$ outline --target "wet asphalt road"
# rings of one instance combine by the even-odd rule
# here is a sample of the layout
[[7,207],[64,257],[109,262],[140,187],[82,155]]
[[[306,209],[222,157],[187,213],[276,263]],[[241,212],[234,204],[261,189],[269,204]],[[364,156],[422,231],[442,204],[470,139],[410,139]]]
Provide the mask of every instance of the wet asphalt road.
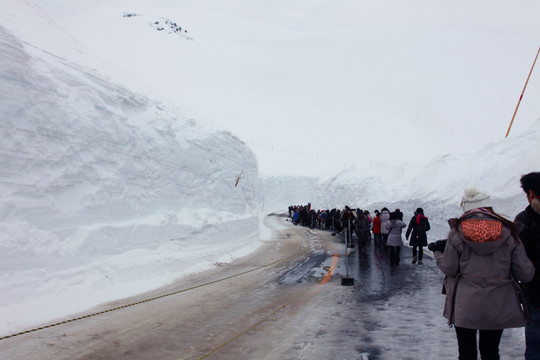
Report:
[[[442,315],[445,297],[442,293],[442,284],[444,276],[425,247],[423,264],[412,264],[412,247],[401,246],[401,260],[399,265],[390,264],[389,250],[371,240],[367,245],[365,252],[359,253],[358,248],[353,249],[347,257],[343,235],[331,236],[322,231],[312,230],[318,236],[339,246],[341,254],[334,278],[329,284],[331,296],[321,297],[317,306],[328,309],[329,313],[317,320],[324,335],[320,347],[316,346],[317,340],[311,345],[312,349],[305,349],[290,358],[333,359],[368,359],[373,360],[396,359],[457,359],[457,344],[454,329],[448,327],[446,319]],[[503,334],[500,349],[501,359],[521,359],[524,350],[523,329],[507,329]],[[344,287],[342,277],[354,280],[354,285]],[[328,267],[332,253],[319,265],[323,267]],[[310,260],[321,259],[320,255],[314,255]]]
[[[0,343],[0,359],[133,360],[162,359],[200,359],[203,354],[213,354],[207,358],[226,360],[294,360],[303,359],[316,360],[457,359],[457,346],[454,331],[447,326],[442,314],[445,296],[441,294],[443,276],[431,257],[424,256],[424,265],[412,264],[411,248],[402,247],[400,265],[390,265],[388,251],[370,241],[364,254],[360,254],[356,248],[347,257],[342,235],[332,236],[330,232],[293,226],[280,216],[269,216],[267,222],[281,225],[255,254],[221,266],[217,269],[183,278],[164,289],[157,289],[150,294],[142,294],[129,302],[188,288],[193,290],[121,310],[14,338]],[[501,359],[523,359],[523,329],[505,330],[501,344]],[[338,265],[327,284],[321,281],[336,259]],[[354,286],[342,286],[342,276],[354,278]],[[265,264],[275,264],[256,271],[252,270]],[[216,279],[231,279],[212,284]],[[229,275],[244,274],[238,278]]]
[[343,261],[348,267],[349,276],[354,278],[358,289],[358,295],[361,299],[366,301],[373,300],[384,300],[403,292],[421,291],[427,286],[435,286],[439,285],[441,291],[443,276],[433,260],[424,250],[423,264],[412,264],[412,249],[406,246],[401,246],[400,261],[399,265],[390,264],[389,249],[385,249],[381,244],[376,244],[373,240],[368,243],[365,252],[359,252],[357,248]]

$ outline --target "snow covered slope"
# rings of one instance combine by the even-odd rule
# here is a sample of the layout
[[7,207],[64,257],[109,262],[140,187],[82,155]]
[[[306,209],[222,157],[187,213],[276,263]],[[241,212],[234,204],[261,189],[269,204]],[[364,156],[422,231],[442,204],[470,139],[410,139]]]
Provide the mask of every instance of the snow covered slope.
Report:
[[[83,48],[61,30],[38,8],[27,2],[5,0],[0,7],[0,186],[0,314],[2,327],[15,328],[86,308],[101,302],[129,295],[164,284],[185,273],[207,268],[217,261],[225,261],[253,250],[257,243],[259,200],[257,193],[258,180],[257,159],[243,142],[229,133],[195,120],[174,107],[116,84],[90,66],[91,55],[86,56]],[[243,170],[243,176],[235,187],[236,178]]]
[[263,214],[274,212],[281,213],[285,213],[290,205],[304,205],[315,197],[315,189],[319,178],[301,177],[277,177],[265,177],[261,178],[261,193],[264,197],[262,206]]
[[464,189],[471,185],[488,192],[491,196],[495,210],[513,220],[516,214],[527,206],[527,201],[519,183],[520,176],[532,171],[540,171],[540,118],[527,131],[499,141],[490,143],[477,152],[469,154],[449,154],[428,160],[422,152],[418,153],[419,158],[427,163],[417,164],[403,164],[396,166],[374,162],[362,167],[348,167],[332,177],[321,179],[315,191],[315,196],[312,200],[314,208],[329,208],[347,205],[372,211],[385,206],[392,210],[399,208],[405,213],[405,217],[409,219],[417,207],[422,207],[433,225],[428,235],[432,240],[443,238],[448,232],[447,219],[458,216],[462,213],[459,205]]

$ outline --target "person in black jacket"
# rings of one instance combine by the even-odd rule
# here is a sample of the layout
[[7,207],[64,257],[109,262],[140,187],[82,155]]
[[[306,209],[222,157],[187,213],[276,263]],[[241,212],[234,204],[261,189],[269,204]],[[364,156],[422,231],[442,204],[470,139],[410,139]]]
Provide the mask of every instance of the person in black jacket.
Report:
[[526,344],[525,360],[540,359],[540,172],[533,172],[522,176],[520,180],[522,188],[526,194],[529,204],[526,209],[516,216],[515,222],[521,223],[524,227],[520,233],[520,238],[524,244],[527,255],[533,264],[536,271],[532,281],[522,285],[527,301],[530,313],[530,319],[525,326]]
[[423,264],[423,247],[428,245],[427,242],[427,236],[426,232],[430,230],[430,226],[428,218],[424,216],[424,212],[422,208],[417,208],[413,216],[410,221],[408,228],[406,232],[406,238],[408,241],[410,236],[409,245],[413,247],[413,256],[412,263],[415,264],[418,260],[418,264]]

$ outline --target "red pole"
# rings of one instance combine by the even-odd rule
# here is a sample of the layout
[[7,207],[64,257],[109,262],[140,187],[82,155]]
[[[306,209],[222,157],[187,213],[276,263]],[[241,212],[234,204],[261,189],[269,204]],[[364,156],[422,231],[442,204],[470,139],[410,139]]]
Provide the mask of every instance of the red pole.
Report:
[[532,66],[528,76],[521,94],[516,107],[506,134],[505,139],[509,134],[511,128],[518,109],[521,101],[523,97],[524,92],[526,88],[530,77],[535,65],[537,59],[540,53],[540,48],[539,48]]

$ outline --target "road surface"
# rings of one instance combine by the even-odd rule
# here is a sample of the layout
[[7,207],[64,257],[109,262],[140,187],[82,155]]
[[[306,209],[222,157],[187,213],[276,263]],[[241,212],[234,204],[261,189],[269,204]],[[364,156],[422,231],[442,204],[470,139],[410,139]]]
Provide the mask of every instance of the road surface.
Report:
[[[265,225],[273,230],[271,239],[263,241],[258,251],[246,257],[205,272],[191,275],[169,286],[135,297],[103,305],[84,314],[92,314],[130,304],[134,305],[0,341],[0,359],[19,360],[67,359],[72,360],[116,360],[120,359],[141,360],[220,359],[224,360],[255,359],[281,360],[286,359],[457,359],[457,348],[454,331],[448,327],[441,314],[444,300],[441,290],[443,276],[431,258],[426,256],[423,265],[411,265],[411,250],[406,247],[402,248],[402,260],[399,266],[391,265],[385,251],[371,242],[365,254],[359,254],[357,249],[346,250],[342,235],[332,236],[331,232],[291,225],[283,215],[273,214],[265,218]],[[523,329],[505,330],[501,346],[502,359],[523,359],[524,342]],[[342,286],[342,276],[355,282],[353,286]]]

